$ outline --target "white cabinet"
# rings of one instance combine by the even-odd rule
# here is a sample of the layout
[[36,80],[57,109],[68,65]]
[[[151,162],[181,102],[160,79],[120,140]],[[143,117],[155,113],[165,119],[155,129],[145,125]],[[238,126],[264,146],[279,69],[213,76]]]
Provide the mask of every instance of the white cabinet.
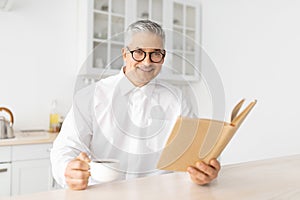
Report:
[[1,184],[0,196],[4,196],[25,194],[50,190],[54,187],[54,180],[51,173],[50,152],[50,148],[52,147],[52,143],[45,143],[41,144],[29,144],[23,145],[1,146],[0,149],[0,186]]
[[97,0],[91,1],[79,0],[79,44],[79,55],[84,61],[80,74],[87,80],[98,79],[113,74],[118,73],[123,64],[123,60],[121,56],[121,48],[124,47],[124,32],[127,26],[138,19],[150,19],[162,25],[166,32],[166,46],[167,54],[162,72],[159,78],[174,81],[186,80],[191,81],[195,81],[199,80],[199,73],[195,73],[200,70],[200,15],[201,11],[199,2],[195,0]]
[[123,61],[120,55],[121,51],[120,49],[123,47],[124,35],[119,33],[121,33],[125,30],[125,6],[126,0],[95,0],[92,12],[93,14],[90,19],[93,21],[93,27],[91,27],[91,32],[93,36],[93,42],[92,47],[94,48],[100,45],[101,47],[96,49],[94,56],[92,65],[94,68],[103,69],[107,66],[110,66],[110,70],[119,69],[121,65],[122,67]]
[[0,183],[1,187],[0,192],[0,197],[7,196],[9,196],[11,192],[11,164],[9,163],[0,163]]
[[52,146],[52,144],[32,144],[30,145],[18,145],[12,146],[12,195],[17,195],[50,190],[52,186],[51,164],[49,159],[50,155],[50,149]]
[[11,160],[11,147],[9,146],[1,146],[0,149],[0,153],[1,151],[0,156],[0,163],[10,162]]
[[200,30],[200,7],[191,2],[187,1],[174,1],[171,9],[173,9],[172,27],[173,33],[171,37],[172,39],[170,47],[169,47],[173,52],[171,61],[173,69],[173,74],[182,75],[186,78],[191,80],[199,78],[199,74],[195,71],[200,68]]
[[13,162],[15,161],[34,160],[41,159],[50,158],[50,152],[52,145],[52,143],[44,143],[42,144],[36,144],[20,145],[16,145],[12,146],[12,158],[11,158]]
[[48,159],[38,159],[36,160],[16,161],[12,163],[12,195],[17,195],[46,191],[50,190],[52,185],[51,170],[50,160]]
[[3,196],[9,196],[11,193],[11,163],[0,163],[0,188],[1,186],[0,193],[0,197]]
[[0,147],[0,197],[5,196],[9,196],[11,193],[11,147],[9,146],[2,146],[4,147]]
[[160,24],[164,23],[163,22],[163,13],[164,7],[163,0],[143,0],[141,1],[137,0],[136,2],[135,0],[136,5],[135,20],[138,19],[150,19]]

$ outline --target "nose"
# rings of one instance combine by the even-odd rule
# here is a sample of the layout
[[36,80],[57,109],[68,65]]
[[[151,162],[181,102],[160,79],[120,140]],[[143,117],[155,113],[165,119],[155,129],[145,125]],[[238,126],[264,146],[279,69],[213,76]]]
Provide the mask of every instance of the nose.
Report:
[[150,54],[148,53],[146,53],[146,56],[144,60],[143,59],[143,64],[147,66],[151,65],[152,61],[150,59]]

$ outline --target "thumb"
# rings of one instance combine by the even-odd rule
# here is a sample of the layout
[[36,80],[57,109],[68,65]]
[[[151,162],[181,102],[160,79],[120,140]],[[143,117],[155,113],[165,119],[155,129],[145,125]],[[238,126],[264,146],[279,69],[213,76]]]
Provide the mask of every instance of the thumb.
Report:
[[88,153],[82,152],[77,156],[77,159],[84,161],[88,163],[90,162],[90,159],[87,154]]

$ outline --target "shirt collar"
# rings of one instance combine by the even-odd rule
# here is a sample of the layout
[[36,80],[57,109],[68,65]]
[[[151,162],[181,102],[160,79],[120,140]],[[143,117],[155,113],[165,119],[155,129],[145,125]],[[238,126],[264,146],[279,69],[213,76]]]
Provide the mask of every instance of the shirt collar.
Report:
[[121,93],[124,96],[130,92],[131,92],[135,90],[140,90],[144,92],[147,97],[151,97],[156,85],[156,80],[154,79],[150,81],[150,82],[145,85],[141,87],[136,87],[125,75],[124,71],[124,67],[122,67],[119,74],[120,78],[119,85]]

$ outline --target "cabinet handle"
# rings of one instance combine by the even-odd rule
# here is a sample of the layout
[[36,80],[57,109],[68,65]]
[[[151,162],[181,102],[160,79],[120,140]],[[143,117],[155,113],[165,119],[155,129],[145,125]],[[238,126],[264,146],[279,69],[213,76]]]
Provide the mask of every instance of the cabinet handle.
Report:
[[8,171],[8,169],[6,168],[2,168],[1,170],[0,168],[0,173],[3,173]]

